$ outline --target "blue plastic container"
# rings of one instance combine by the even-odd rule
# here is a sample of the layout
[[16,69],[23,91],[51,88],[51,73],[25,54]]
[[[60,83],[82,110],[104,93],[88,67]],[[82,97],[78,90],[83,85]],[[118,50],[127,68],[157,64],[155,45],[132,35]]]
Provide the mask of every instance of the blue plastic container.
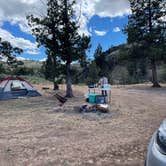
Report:
[[96,98],[97,94],[93,93],[90,93],[89,96],[89,103],[93,103],[91,104],[96,103]]

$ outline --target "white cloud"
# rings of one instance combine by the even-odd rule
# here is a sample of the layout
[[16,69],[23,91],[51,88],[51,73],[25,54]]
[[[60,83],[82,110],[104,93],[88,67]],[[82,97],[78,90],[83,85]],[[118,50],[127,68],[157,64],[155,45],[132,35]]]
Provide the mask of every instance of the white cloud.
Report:
[[39,55],[40,53],[39,49],[35,48],[37,49],[30,49],[26,51],[28,53],[26,54],[35,55]]
[[0,62],[7,62],[7,58],[2,56],[1,54],[0,56]]
[[21,61],[30,60],[30,59],[22,57],[16,57],[17,60]]
[[95,30],[93,31],[97,34],[95,35],[102,36],[103,36],[107,34],[107,31],[101,31]]
[[119,27],[115,27],[113,30],[113,32],[120,32],[121,31]]
[[3,21],[0,21],[0,27],[3,26]]
[[76,11],[77,16],[80,16],[80,7],[81,5],[81,10],[80,25],[80,29],[81,33],[90,34],[91,32],[87,30],[87,24],[90,19],[95,15],[97,15],[101,17],[109,17],[111,18],[120,16],[119,17],[130,14],[131,13],[129,1],[127,0],[117,0],[119,1],[111,0],[77,0]]
[[[79,19],[80,31],[79,29],[80,34],[84,33],[87,35],[91,35],[91,33],[88,29],[87,25],[90,19],[95,15],[97,15],[101,17],[108,17],[112,18],[114,17],[126,15],[130,13],[130,8],[129,1],[127,0],[116,0],[118,1],[112,0],[76,0],[77,2],[75,9],[77,17],[79,17]],[[0,0],[0,26],[4,21],[8,21],[12,24],[16,24],[19,25],[21,31],[25,32],[26,33],[31,33],[30,27],[28,26],[27,22],[26,17],[28,14],[43,15],[46,11],[46,5],[43,4],[43,1],[45,4],[45,0]]]
[[[109,18],[126,15],[130,13],[130,8],[129,1],[127,0],[117,0],[119,1],[111,0],[77,0],[76,8],[76,15],[79,17],[80,33],[84,33],[88,35],[91,33],[88,31],[87,24],[88,22],[92,16],[97,15],[103,17],[111,17]],[[46,1],[36,0],[0,0],[0,22],[7,21],[8,21],[13,24],[18,24],[20,28],[23,32],[29,33],[31,32],[29,27],[27,24],[26,16],[31,13],[40,15],[44,15],[44,14],[46,10],[45,4],[41,3]]]
[[47,58],[44,58],[39,60],[41,62],[43,62],[47,60]]
[[43,4],[42,4],[40,0],[0,0],[0,22],[7,21],[8,21],[12,24],[16,24],[19,25],[21,31],[28,33],[31,33],[30,27],[28,26],[26,18],[27,15],[33,13],[38,13],[43,14],[41,13],[45,10],[42,7]]
[[130,13],[131,13],[129,1],[127,0],[97,0],[99,1],[95,3],[95,13],[100,16],[103,17],[112,17],[110,18],[114,17],[128,15]]
[[0,29],[0,38],[1,36],[2,40],[9,41],[11,41],[9,42],[13,45],[11,46],[22,48],[26,53],[33,54],[31,53],[36,54],[40,53],[39,52],[39,49],[37,47],[37,43],[33,43],[30,41],[23,38],[13,36],[11,33],[6,30],[5,30],[1,28]]

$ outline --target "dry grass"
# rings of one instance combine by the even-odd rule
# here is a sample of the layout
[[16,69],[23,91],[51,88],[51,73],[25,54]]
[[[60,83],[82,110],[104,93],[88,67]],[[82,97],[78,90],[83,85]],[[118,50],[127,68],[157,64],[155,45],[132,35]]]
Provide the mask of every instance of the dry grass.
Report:
[[[58,103],[53,96],[53,92],[51,90],[45,91],[41,90],[42,85],[38,85],[36,86],[43,95],[42,97],[4,101],[0,101],[0,165],[5,166],[27,166],[31,165],[36,166],[77,166],[81,165],[114,166],[142,166],[144,161],[147,146],[151,135],[158,127],[160,123],[166,116],[165,110],[166,106],[165,97],[166,99],[166,88],[158,89],[152,89],[146,85],[121,87],[113,87],[112,96],[111,113],[107,115],[101,114],[81,114],[74,112],[74,108],[84,104],[83,93],[87,90],[83,87],[75,86],[75,98],[69,100],[66,104],[64,108],[59,110],[54,108],[58,107]],[[64,87],[60,86],[63,91],[59,92],[63,94]]]

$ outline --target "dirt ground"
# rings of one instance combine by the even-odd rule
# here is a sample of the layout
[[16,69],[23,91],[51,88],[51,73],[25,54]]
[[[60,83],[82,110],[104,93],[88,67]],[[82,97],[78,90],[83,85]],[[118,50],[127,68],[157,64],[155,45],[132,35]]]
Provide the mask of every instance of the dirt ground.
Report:
[[[75,111],[74,107],[84,104],[83,95],[86,91],[85,87],[74,87],[75,91],[75,98],[69,100],[65,105],[63,109],[57,109],[58,104],[51,90],[41,90],[41,86],[37,85],[37,89],[44,95],[42,97],[38,97],[25,99],[21,99],[6,101],[0,101],[0,166],[93,166],[143,166],[144,161],[149,140],[153,132],[158,128],[160,123],[166,116],[166,87],[159,89],[153,89],[148,85],[141,85],[121,87],[115,86],[112,89],[112,93],[111,110],[109,114],[87,113],[81,114]],[[64,86],[60,88],[64,91]]]

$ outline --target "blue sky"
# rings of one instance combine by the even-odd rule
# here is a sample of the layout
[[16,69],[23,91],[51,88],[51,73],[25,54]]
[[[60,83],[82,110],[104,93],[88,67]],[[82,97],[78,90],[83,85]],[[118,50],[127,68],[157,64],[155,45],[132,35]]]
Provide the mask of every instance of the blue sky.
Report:
[[[17,38],[22,38],[26,40],[28,40],[33,43],[37,42],[36,41],[35,37],[32,35],[28,33],[26,33],[20,30],[20,27],[16,24],[12,25],[10,22],[6,21],[5,21],[2,26],[2,30],[3,29],[11,33],[11,34]],[[33,54],[27,53],[25,50],[22,55],[21,53],[21,57],[22,57],[26,59],[35,60],[42,60],[46,58],[45,51],[43,47],[40,47],[38,52],[37,54]]]
[[[89,52],[87,53],[89,58],[92,58],[95,50],[98,44],[102,45],[104,51],[113,46],[121,44],[126,42],[127,37],[122,31],[123,27],[127,24],[127,16],[130,12],[128,0],[120,0],[117,2],[114,0],[82,0],[78,1],[77,5],[81,5],[82,9],[82,14],[80,20],[80,33],[84,33],[91,36],[91,44],[92,46]],[[4,40],[10,41],[13,46],[17,46],[22,48],[25,52],[20,56],[27,59],[38,60],[42,60],[46,57],[45,53],[44,48],[37,48],[37,44],[34,37],[31,34],[30,27],[28,27],[27,22],[25,18],[28,12],[33,13],[33,10],[36,4],[39,8],[40,0],[31,0],[27,1],[23,0],[9,0],[11,8],[7,8],[9,3],[3,0],[0,0],[1,5],[0,6],[0,37]],[[81,13],[77,12],[76,11],[76,15]],[[42,10],[44,8],[41,6]]]
[[[91,45],[90,52],[87,52],[88,57],[92,58],[95,50],[98,44],[101,44],[103,48],[104,51],[111,47],[111,46],[115,46],[126,42],[126,40],[127,36],[122,32],[122,30],[125,24],[127,24],[127,17],[120,17],[112,18],[112,19],[108,17],[103,18],[96,15],[92,17],[87,25],[89,30],[91,29]],[[33,43],[35,43],[35,38],[30,34],[28,34],[20,30],[20,28],[17,24],[13,25],[9,24],[11,23],[7,21],[3,23],[2,28],[6,30],[12,34],[14,36],[18,38],[23,38],[27,40],[29,40]],[[40,53],[35,55],[27,54],[29,53],[24,52],[21,56],[28,59],[39,60],[43,59],[47,56],[45,56],[44,48],[40,48]],[[103,32],[107,33],[104,35],[99,35],[94,32],[96,31]],[[121,31],[114,32],[114,29],[118,27],[120,30]]]
[[[89,56],[92,57],[96,48],[98,44],[102,44],[100,45],[102,46],[104,51],[111,47],[112,46],[116,46],[118,45],[126,42],[127,37],[122,31],[122,30],[127,23],[127,16],[121,17],[112,18],[112,19],[108,17],[103,18],[98,16],[93,16],[89,22],[88,25],[89,30],[91,28],[92,28],[92,32],[91,41],[92,46],[90,50]],[[94,30],[106,32],[106,34],[101,36],[96,34]],[[116,32],[115,29],[118,29]]]

